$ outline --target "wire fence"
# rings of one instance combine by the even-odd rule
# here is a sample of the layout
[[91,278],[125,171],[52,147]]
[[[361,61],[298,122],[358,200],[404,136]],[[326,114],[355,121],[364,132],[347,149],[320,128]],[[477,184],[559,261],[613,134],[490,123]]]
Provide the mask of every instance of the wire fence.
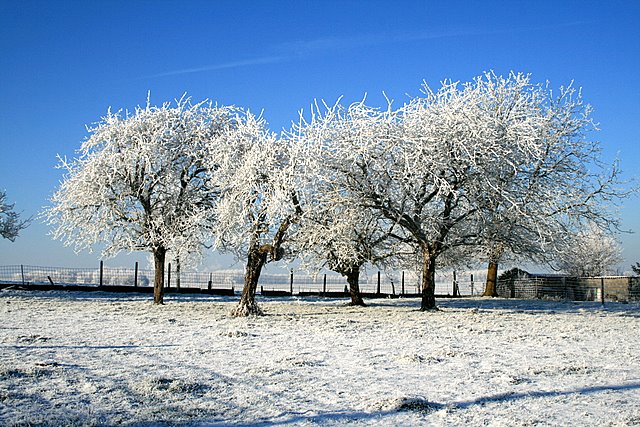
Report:
[[[568,277],[548,275],[531,275],[498,281],[497,288],[498,295],[505,298],[570,300],[577,301],[640,301],[640,277],[615,276],[601,277]],[[0,284],[106,287],[149,288],[153,286],[154,270],[139,269],[137,263],[134,268],[109,268],[101,262],[97,268],[77,268],[18,265],[0,266]],[[322,295],[348,294],[348,286],[345,278],[337,274],[311,274],[292,270],[287,274],[261,274],[259,284],[259,291],[264,295],[282,294],[295,295],[317,294]],[[230,294],[241,291],[244,283],[244,273],[240,270],[228,270],[213,272],[178,271],[169,265],[165,274],[165,287],[171,289],[224,291]],[[403,271],[363,271],[360,277],[360,289],[363,294],[374,295],[416,295],[420,293],[420,282],[417,274]],[[439,296],[482,296],[486,279],[485,271],[462,272],[455,271],[441,272],[436,275],[435,293]]]
[[[154,271],[148,269],[130,268],[108,268],[101,262],[97,268],[77,268],[18,265],[0,266],[0,284],[86,286],[102,286],[153,287]],[[262,293],[288,293],[294,295],[348,293],[346,278],[337,274],[311,274],[291,270],[288,274],[260,274],[259,289]],[[229,270],[214,272],[177,271],[169,266],[165,274],[165,287],[170,288],[180,288],[241,291],[244,283],[244,273],[240,270]],[[396,295],[411,295],[420,293],[419,276],[410,272],[391,272],[363,271],[360,278],[360,289],[362,293],[369,294]],[[470,296],[483,293],[485,277],[482,272],[462,274],[454,272],[443,272],[436,275],[436,294],[444,296]]]
[[509,298],[534,299],[546,299],[580,301],[640,301],[640,277],[616,276],[590,277],[575,277],[538,275],[534,276],[500,280],[497,285],[498,296]]

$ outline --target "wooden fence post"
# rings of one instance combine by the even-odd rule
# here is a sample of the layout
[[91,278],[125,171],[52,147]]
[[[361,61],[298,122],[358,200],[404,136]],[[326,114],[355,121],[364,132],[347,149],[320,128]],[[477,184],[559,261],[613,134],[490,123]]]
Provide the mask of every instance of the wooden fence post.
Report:
[[134,270],[134,287],[137,287],[138,285],[138,263],[136,260]]
[[327,274],[325,273],[323,277],[323,290],[322,295],[325,296],[326,296],[326,288]]
[[24,286],[25,284],[24,267],[23,265],[22,265],[21,266],[22,285]]
[[168,269],[167,284],[167,288],[168,290],[171,286],[171,263],[168,263]]
[[461,296],[458,288],[456,272],[454,269],[453,274],[453,297]]
[[293,294],[293,290],[294,276],[294,272],[292,268],[290,271],[290,292],[292,296]]
[[604,277],[601,277],[601,285],[600,289],[601,297],[601,303],[604,307],[605,303],[605,290]]
[[377,290],[376,294],[379,295],[381,294],[381,275],[380,271],[378,271],[377,276]]
[[210,275],[208,283],[208,290],[211,290],[212,288],[212,273],[210,273]]
[[401,280],[401,294],[404,295],[405,293],[405,273],[406,272],[402,271]]
[[474,277],[472,273],[470,275],[470,280],[471,296],[475,295],[474,294]]
[[99,286],[103,286],[103,262],[101,259],[99,269]]

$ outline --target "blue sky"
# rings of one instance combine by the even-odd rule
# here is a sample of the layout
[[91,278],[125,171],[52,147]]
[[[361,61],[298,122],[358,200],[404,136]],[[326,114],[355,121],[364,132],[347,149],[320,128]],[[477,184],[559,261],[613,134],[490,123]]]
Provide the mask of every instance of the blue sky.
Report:
[[[306,109],[314,99],[357,101],[367,92],[369,103],[384,105],[383,91],[399,105],[418,92],[423,80],[436,88],[443,79],[467,81],[489,69],[504,74],[512,70],[531,73],[534,81],[550,81],[555,88],[573,81],[583,89],[584,98],[593,105],[601,131],[592,136],[602,142],[604,161],[620,157],[627,179],[639,175],[640,149],[640,2],[636,1],[284,1],[0,1],[0,186],[25,216],[38,214],[58,184],[62,173],[55,168],[57,154],[70,157],[87,135],[85,126],[101,119],[108,107],[130,109],[145,102],[149,91],[152,103],[162,103],[187,93],[196,100],[210,99],[221,104],[233,104],[263,112],[273,131],[288,127],[300,109]],[[0,239],[0,265],[13,264],[68,266],[95,266],[98,254],[77,254],[49,238],[47,226],[35,221],[14,243]],[[621,214],[626,228],[640,232],[639,198],[626,201]],[[640,260],[640,246],[638,234],[621,236],[626,266]],[[146,257],[126,254],[110,261],[108,265],[129,265]],[[206,267],[227,266],[231,259],[212,257]]]

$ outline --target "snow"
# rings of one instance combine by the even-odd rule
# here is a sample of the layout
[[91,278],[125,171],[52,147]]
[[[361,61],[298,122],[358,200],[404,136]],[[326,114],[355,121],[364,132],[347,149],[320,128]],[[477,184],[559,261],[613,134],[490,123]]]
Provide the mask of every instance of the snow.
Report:
[[439,300],[440,312],[419,312],[416,299],[370,300],[367,308],[346,307],[345,300],[284,298],[259,299],[266,317],[230,318],[228,312],[237,305],[237,298],[167,295],[164,306],[153,306],[148,295],[4,290],[0,294],[0,425],[181,425],[185,426],[274,425],[581,425],[627,426],[640,424],[640,306],[636,304],[541,301],[482,299]]

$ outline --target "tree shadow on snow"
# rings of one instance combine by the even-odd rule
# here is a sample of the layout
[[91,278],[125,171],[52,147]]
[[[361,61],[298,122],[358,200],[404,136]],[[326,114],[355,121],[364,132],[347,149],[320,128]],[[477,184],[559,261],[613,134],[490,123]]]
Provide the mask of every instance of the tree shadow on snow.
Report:
[[519,393],[507,393],[484,397],[472,400],[459,402],[454,402],[445,406],[458,409],[466,409],[475,406],[482,406],[491,403],[497,403],[515,401],[530,398],[540,398],[557,397],[575,395],[585,395],[603,392],[614,391],[627,391],[640,389],[640,382],[633,382],[633,383],[614,385],[608,385],[585,387],[572,390],[539,391],[535,391]]
[[438,301],[438,307],[442,309],[448,309],[506,311],[521,313],[574,313],[578,314],[588,312],[619,313],[640,314],[640,305],[636,303],[628,303],[608,302],[603,306],[600,302],[588,301],[561,301],[534,299],[529,300],[521,299],[485,298],[457,298],[455,299],[446,299]]

